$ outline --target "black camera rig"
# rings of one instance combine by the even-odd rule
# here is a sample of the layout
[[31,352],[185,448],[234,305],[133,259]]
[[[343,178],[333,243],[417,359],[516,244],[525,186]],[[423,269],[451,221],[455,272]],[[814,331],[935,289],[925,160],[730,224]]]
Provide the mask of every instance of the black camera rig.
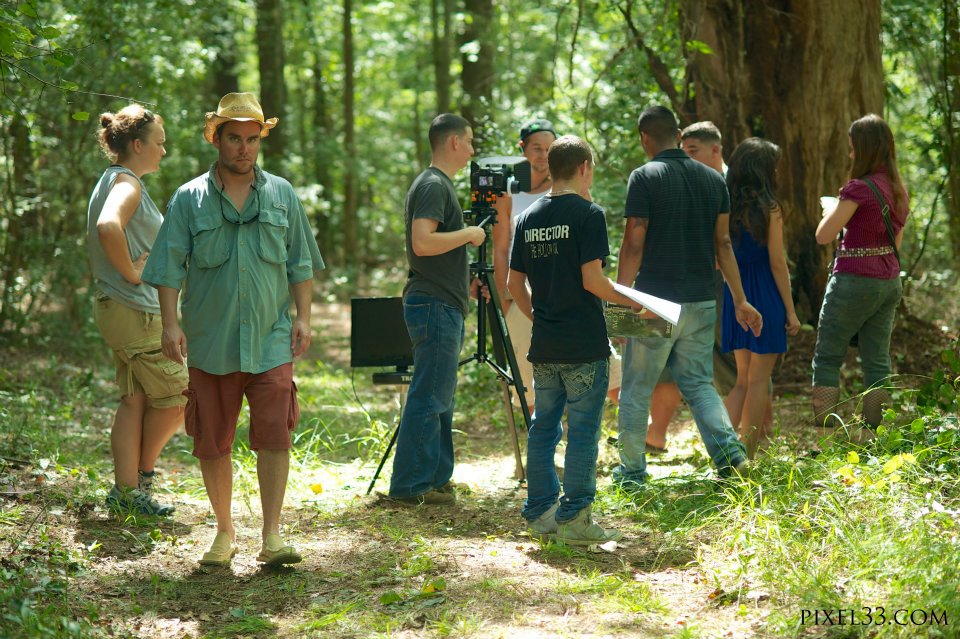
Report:
[[514,193],[531,190],[531,168],[529,162],[521,156],[496,156],[482,159],[478,162],[471,162],[470,168],[471,198],[471,208],[468,212],[476,225],[484,225],[489,217],[491,223],[496,223],[496,211],[494,207],[498,197],[507,192]]

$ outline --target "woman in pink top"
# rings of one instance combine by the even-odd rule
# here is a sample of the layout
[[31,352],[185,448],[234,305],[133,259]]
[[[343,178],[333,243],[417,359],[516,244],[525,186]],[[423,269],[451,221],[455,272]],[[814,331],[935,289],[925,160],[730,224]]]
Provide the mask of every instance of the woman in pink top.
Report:
[[[869,114],[853,122],[848,132],[851,161],[850,179],[840,191],[838,205],[826,212],[816,231],[817,243],[832,243],[842,230],[839,248],[820,312],[817,341],[813,363],[813,406],[818,424],[831,428],[840,425],[831,414],[839,400],[839,370],[852,337],[857,334],[865,384],[869,390],[863,400],[863,417],[867,425],[874,428],[880,423],[882,405],[890,400],[884,387],[890,375],[890,340],[896,311],[902,292],[898,252],[909,209],[909,198],[897,167],[894,138],[888,124],[876,114]],[[885,221],[883,211],[886,207],[890,226]]]

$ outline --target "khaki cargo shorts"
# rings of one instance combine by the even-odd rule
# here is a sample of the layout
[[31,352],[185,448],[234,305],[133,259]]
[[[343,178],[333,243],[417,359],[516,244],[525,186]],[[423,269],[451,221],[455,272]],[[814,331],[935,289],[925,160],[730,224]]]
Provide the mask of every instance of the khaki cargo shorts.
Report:
[[187,398],[182,394],[188,384],[188,374],[185,366],[169,360],[162,354],[161,345],[162,326],[160,315],[131,309],[102,294],[98,294],[94,307],[94,318],[99,331],[107,344],[113,350],[117,381],[121,398],[139,393],[147,396],[149,406],[160,409],[186,405]]

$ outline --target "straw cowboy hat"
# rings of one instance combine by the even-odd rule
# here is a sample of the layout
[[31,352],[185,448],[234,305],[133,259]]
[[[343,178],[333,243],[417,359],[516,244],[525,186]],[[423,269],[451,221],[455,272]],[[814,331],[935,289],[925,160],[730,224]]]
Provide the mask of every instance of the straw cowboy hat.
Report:
[[263,111],[254,94],[247,92],[242,93],[228,93],[220,101],[216,112],[207,112],[204,133],[204,138],[208,143],[213,143],[214,133],[221,124],[231,121],[254,121],[261,124],[261,137],[269,136],[269,132],[278,122],[278,118],[264,119]]

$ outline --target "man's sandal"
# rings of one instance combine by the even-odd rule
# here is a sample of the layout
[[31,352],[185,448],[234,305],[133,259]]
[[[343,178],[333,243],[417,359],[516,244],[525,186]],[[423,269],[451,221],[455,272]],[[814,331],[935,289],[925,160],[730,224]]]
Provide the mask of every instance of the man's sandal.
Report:
[[230,565],[232,558],[238,553],[238,548],[231,538],[229,533],[225,532],[218,532],[215,537],[213,542],[208,550],[199,561],[200,565],[209,566],[226,567]]
[[273,567],[282,565],[298,563],[302,561],[302,556],[291,546],[285,544],[279,535],[274,534],[270,534],[264,543],[259,555],[257,557],[257,562]]

